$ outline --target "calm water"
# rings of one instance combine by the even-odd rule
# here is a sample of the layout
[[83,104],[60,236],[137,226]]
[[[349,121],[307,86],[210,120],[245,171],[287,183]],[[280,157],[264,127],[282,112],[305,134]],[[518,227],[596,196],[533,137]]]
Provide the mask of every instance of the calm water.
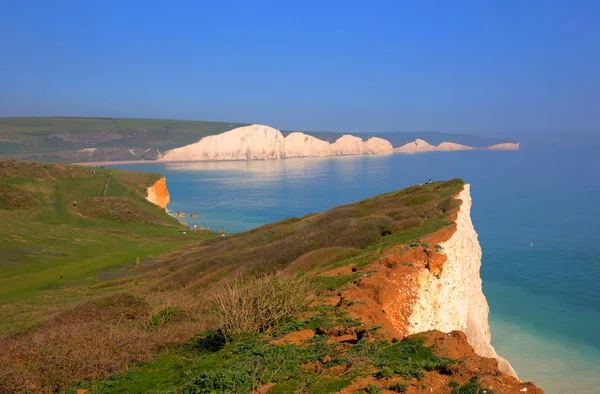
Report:
[[600,161],[597,150],[591,148],[556,150],[549,147],[509,152],[484,151],[321,159],[295,159],[279,161],[129,165],[120,167],[166,174],[171,197],[170,210],[199,213],[198,219],[185,218],[188,224],[207,225],[214,229],[226,227],[228,232],[243,231],[266,223],[322,210],[405,187],[420,181],[461,177],[470,183],[473,200],[472,218],[483,250],[482,279],[491,312],[492,341],[498,352],[509,360],[522,380],[533,380],[548,393],[583,393],[600,392],[600,223]]

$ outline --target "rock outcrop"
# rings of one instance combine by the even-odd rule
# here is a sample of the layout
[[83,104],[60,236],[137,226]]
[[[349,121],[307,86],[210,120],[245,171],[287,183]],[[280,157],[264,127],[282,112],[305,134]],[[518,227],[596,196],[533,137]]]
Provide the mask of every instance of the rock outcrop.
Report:
[[501,144],[496,144],[488,147],[488,149],[493,150],[519,150],[520,148],[520,144],[518,143],[499,143]]
[[442,249],[447,258],[440,273],[436,274],[426,269],[420,271],[417,278],[417,290],[416,299],[409,317],[409,333],[416,333],[435,329],[445,332],[456,330],[465,332],[469,343],[479,356],[497,359],[500,370],[515,377],[515,372],[507,361],[497,355],[491,343],[491,336],[488,320],[489,308],[482,290],[482,282],[480,276],[481,257],[482,253],[470,216],[471,200],[469,184],[466,184],[458,197],[462,202],[456,220],[456,232],[446,241],[441,243]]
[[170,195],[166,185],[166,178],[163,176],[147,189],[147,195],[146,199],[152,203],[166,210],[167,206],[170,201]]
[[406,144],[400,147],[394,149],[394,152],[399,153],[416,153],[420,152],[443,151],[473,150],[477,148],[475,148],[465,145],[449,142],[443,142],[436,146],[430,144],[426,141],[421,139],[416,139],[415,141]]
[[344,155],[359,155],[388,154],[393,152],[392,144],[388,141],[374,136],[365,141],[358,137],[348,135],[344,135],[332,144],[300,132],[293,132],[286,137],[278,130],[268,126],[256,125],[241,127],[213,136],[208,136],[195,143],[167,151],[157,161],[207,161],[230,160],[256,160],[279,159],[298,157],[320,157]]

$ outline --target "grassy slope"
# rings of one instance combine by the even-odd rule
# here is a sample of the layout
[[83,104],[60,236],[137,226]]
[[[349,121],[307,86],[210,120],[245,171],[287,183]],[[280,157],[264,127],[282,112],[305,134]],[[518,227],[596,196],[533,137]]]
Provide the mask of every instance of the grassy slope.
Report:
[[[77,150],[84,148],[97,148],[105,150],[100,156],[108,160],[136,160],[137,158],[129,153],[128,149],[135,149],[137,155],[151,160],[157,149],[163,151],[195,142],[205,136],[217,134],[244,125],[239,123],[192,121],[141,119],[95,118],[0,118],[0,155],[9,155],[38,160],[75,161],[86,161],[86,155],[77,155]],[[450,141],[478,147],[482,147],[510,140],[506,139],[498,140],[484,137],[461,134],[401,132],[391,133],[378,133],[371,129],[368,134],[357,134],[365,139],[373,135],[388,139],[395,146],[400,146],[417,138],[423,138],[434,145],[444,141]],[[340,137],[343,133],[315,132],[306,133],[331,142]],[[59,135],[55,133],[70,133],[67,135]]]
[[[205,393],[253,392],[286,393],[332,393],[348,387],[373,394],[384,388],[400,391],[410,387],[420,390],[428,380],[424,378],[426,373],[439,373],[448,383],[456,378],[464,388],[473,386],[473,391],[455,391],[469,393],[481,392],[483,388],[477,381],[469,382],[470,376],[451,377],[452,360],[434,355],[433,350],[414,338],[399,342],[378,339],[379,328],[348,317],[345,307],[353,302],[347,299],[343,305],[333,306],[326,300],[360,276],[371,275],[367,264],[381,257],[381,251],[393,245],[404,244],[415,247],[424,236],[449,225],[448,216],[457,205],[448,204],[448,198],[459,191],[464,182],[455,180],[390,193],[300,219],[290,219],[230,237],[187,246],[161,259],[159,275],[150,267],[147,274],[153,278],[152,289],[162,295],[183,288],[201,298],[221,287],[223,279],[233,275],[282,269],[289,274],[300,271],[310,281],[317,296],[305,314],[278,323],[272,330],[227,342],[218,333],[210,330],[156,357],[154,361],[101,381],[81,383],[67,391],[74,393],[77,388],[92,389],[93,393],[164,392]],[[321,273],[350,264],[357,270],[354,274],[330,276]],[[296,333],[312,331],[312,337],[287,343],[280,340]],[[354,225],[358,231],[346,231]],[[446,385],[448,394],[454,390]]]
[[[127,156],[127,150],[132,149],[142,153],[146,149],[163,151],[198,141],[205,136],[217,134],[244,125],[237,123],[146,119],[97,118],[35,118],[0,118],[0,154],[15,156],[37,160],[74,161],[75,157],[66,152],[86,148],[105,148],[108,152],[114,148],[122,148],[123,152],[107,153],[107,160],[114,154],[113,160],[136,159],[132,156]],[[71,138],[50,138],[57,133],[71,133]],[[83,156],[80,160],[85,161]]]
[[[420,342],[404,341],[395,344],[377,337],[378,327],[348,317],[352,299],[334,307],[328,300],[360,277],[372,275],[370,263],[381,258],[388,247],[405,244],[407,248],[430,247],[420,242],[427,235],[451,224],[449,217],[459,204],[453,197],[464,186],[460,179],[404,189],[301,218],[292,218],[243,233],[182,245],[171,252],[155,256],[152,264],[132,265],[134,257],[164,251],[185,238],[178,234],[162,211],[148,205],[148,214],[164,220],[163,226],[150,224],[124,224],[81,217],[71,201],[95,197],[101,191],[108,171],[74,166],[28,164],[19,176],[0,178],[27,191],[40,203],[35,208],[0,211],[2,218],[14,221],[0,244],[4,259],[20,260],[0,266],[5,279],[14,279],[1,293],[3,329],[14,332],[16,323],[27,328],[16,334],[0,336],[0,390],[36,392],[91,388],[93,392],[248,392],[254,387],[272,383],[271,393],[300,392],[327,393],[360,383],[365,378],[382,388],[410,384],[417,388],[427,372],[446,373],[452,361],[436,356]],[[278,270],[303,276],[313,285],[307,298],[315,300],[305,312],[277,323],[273,328],[225,343],[211,314],[210,299],[233,277],[249,278],[258,273],[269,273]],[[113,170],[114,191],[126,195],[143,206],[145,186],[157,176]],[[310,330],[315,337],[289,344],[270,342],[301,330]],[[93,272],[126,263],[115,278],[95,276]],[[330,276],[325,272],[349,265],[348,274]],[[26,254],[12,253],[20,248],[30,248]],[[351,336],[347,340],[335,333],[341,331]]]
[[[146,188],[158,179],[159,175],[106,169],[94,169],[68,165],[0,160],[0,185],[10,185],[37,203],[34,207],[7,209],[11,201],[6,201],[0,212],[2,231],[0,238],[0,280],[3,284],[0,289],[0,332],[15,330],[38,320],[42,305],[60,305],[66,302],[81,301],[69,290],[74,286],[89,285],[99,281],[98,272],[135,262],[136,258],[169,251],[175,246],[191,239],[179,234],[176,221],[159,208],[145,200]],[[109,172],[112,173],[107,196],[123,198],[138,208],[133,223],[122,223],[83,216],[80,209],[85,201],[102,195]],[[12,202],[17,206],[22,195]],[[73,201],[78,201],[77,208],[72,205]]]

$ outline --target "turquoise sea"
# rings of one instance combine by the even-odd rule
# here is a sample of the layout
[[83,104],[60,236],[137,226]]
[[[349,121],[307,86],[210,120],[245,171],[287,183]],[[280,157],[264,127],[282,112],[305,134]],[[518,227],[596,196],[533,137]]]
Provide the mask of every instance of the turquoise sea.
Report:
[[[499,354],[510,361],[522,380],[532,380],[548,393],[600,393],[600,175],[600,155],[597,147],[585,146],[559,148],[548,146],[526,147],[514,152],[473,151],[375,157],[350,157],[269,161],[125,165],[119,168],[158,172],[166,175],[171,197],[170,210],[187,212],[187,224],[209,225],[213,230],[226,226],[228,232],[239,232],[270,222],[319,211],[408,186],[428,179],[439,180],[459,177],[470,183],[473,200],[472,217],[483,250],[482,275],[484,291],[489,303],[492,341]],[[197,219],[188,218],[193,211],[199,214]]]

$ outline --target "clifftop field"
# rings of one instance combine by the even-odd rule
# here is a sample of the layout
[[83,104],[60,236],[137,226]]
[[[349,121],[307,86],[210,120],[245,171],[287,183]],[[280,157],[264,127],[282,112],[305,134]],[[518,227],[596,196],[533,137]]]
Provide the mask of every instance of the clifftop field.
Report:
[[[81,294],[69,291],[72,285],[93,285],[105,275],[112,276],[107,270],[136,262],[136,257],[143,259],[149,255],[168,251],[181,242],[191,241],[179,233],[179,224],[163,210],[145,200],[146,189],[158,179],[159,175],[148,173],[137,173],[112,169],[89,168],[64,164],[28,162],[9,159],[0,159],[0,220],[2,227],[0,238],[0,278],[3,284],[0,289],[0,333],[13,332],[46,318],[48,311],[41,306],[62,308],[66,304],[80,301]],[[109,186],[105,184],[110,173]],[[106,198],[101,198],[106,189]]]
[[[35,118],[0,118],[0,155],[24,159],[69,162],[142,160],[154,160],[167,150],[187,145],[196,142],[204,137],[221,133],[248,124],[221,122],[142,119],[96,118]],[[386,139],[396,148],[419,138],[423,138],[433,145],[448,141],[480,148],[512,140],[506,139],[497,139],[461,134],[426,132],[400,132],[382,133],[375,130],[366,130],[362,133],[348,132],[365,140],[374,136]],[[304,132],[325,141],[332,142],[341,137],[345,133],[319,132]],[[281,131],[285,135],[297,130]]]
[[[400,290],[390,283],[410,283],[419,272],[429,271],[439,275],[444,263],[440,242],[452,234],[460,201],[455,197],[465,184],[459,179],[408,188],[301,218],[292,218],[226,237],[215,237],[207,232],[179,233],[177,222],[160,209],[145,200],[145,191],[160,175],[58,164],[3,160],[0,164],[2,239],[0,243],[0,277],[5,284],[0,293],[0,392],[76,392],[79,388],[94,393],[125,392],[252,393],[406,392],[473,393],[491,386],[516,394],[522,386],[534,393],[542,392],[533,385],[499,372],[497,360],[476,356],[462,331],[445,334],[435,331],[405,338],[407,320],[392,320],[383,313],[390,294]],[[112,173],[106,195],[102,198],[108,174]]]

